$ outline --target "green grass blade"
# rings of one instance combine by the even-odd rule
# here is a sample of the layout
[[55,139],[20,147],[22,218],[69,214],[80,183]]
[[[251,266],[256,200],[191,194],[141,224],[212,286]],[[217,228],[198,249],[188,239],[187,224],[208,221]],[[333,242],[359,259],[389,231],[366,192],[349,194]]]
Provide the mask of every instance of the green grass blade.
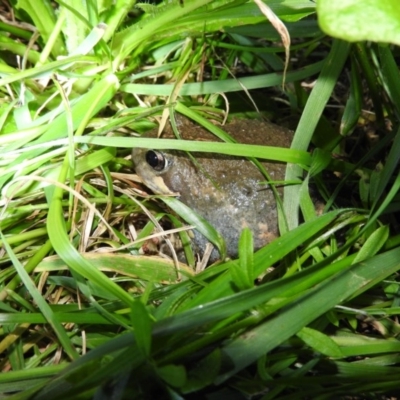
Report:
[[191,209],[181,202],[175,198],[166,196],[161,198],[164,203],[166,204],[191,225],[194,225],[198,231],[204,235],[208,240],[216,246],[220,254],[222,259],[224,259],[226,255],[226,244],[224,239],[216,229],[202,217],[195,213]]
[[[325,106],[331,95],[338,77],[347,58],[350,47],[349,44],[341,41],[334,41],[331,51],[325,61],[324,66],[307,102],[294,136],[291,147],[300,150],[306,150],[310,143],[313,132],[321,116]],[[289,228],[292,229],[298,225],[299,221],[298,213],[300,200],[299,188],[293,185],[285,186],[284,193],[284,208]],[[301,168],[295,165],[289,165],[286,171],[285,179],[289,181],[298,180],[302,173]]]
[[[225,92],[233,92],[242,91],[244,87],[249,90],[254,89],[269,87],[282,84],[282,73],[271,73],[264,75],[259,75],[252,77],[242,77],[239,79],[229,79],[223,80],[193,83],[184,83],[179,93],[182,96],[195,96],[215,93],[216,91]],[[170,96],[176,85],[168,84],[159,85],[155,84],[140,84],[130,83],[121,86],[121,90],[127,93],[147,95],[166,96]],[[322,67],[322,62],[309,65],[301,70],[288,72],[286,76],[286,82],[292,82],[309,77],[320,71]]]
[[[30,17],[46,43],[49,40],[56,23],[56,17],[52,6],[49,0],[18,0],[17,5],[18,8],[22,8]],[[58,37],[55,42],[52,48],[52,52],[54,56],[65,54],[65,48],[62,40]]]
[[[311,161],[311,157],[309,153],[297,150],[267,146],[251,145],[228,143],[218,143],[218,147],[215,146],[215,142],[205,142],[185,140],[165,139],[139,138],[115,137],[97,137],[86,136],[73,138],[75,143],[82,143],[91,144],[109,147],[132,148],[136,147],[156,149],[170,149],[188,151],[194,151],[216,153],[258,158],[284,162],[297,163],[304,165],[310,165]],[[57,143],[63,143],[62,141]]]

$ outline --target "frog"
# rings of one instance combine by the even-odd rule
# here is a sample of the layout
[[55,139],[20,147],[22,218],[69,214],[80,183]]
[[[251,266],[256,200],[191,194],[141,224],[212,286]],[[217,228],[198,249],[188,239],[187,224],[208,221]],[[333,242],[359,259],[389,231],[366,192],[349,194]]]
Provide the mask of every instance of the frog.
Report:
[[[254,250],[257,250],[279,237],[277,202],[276,195],[283,196],[283,184],[275,185],[275,193],[265,177],[257,166],[247,158],[213,153],[191,152],[191,158],[186,152],[173,150],[159,150],[137,147],[132,150],[132,160],[135,171],[145,185],[156,194],[177,195],[179,200],[211,224],[222,236],[226,240],[227,257],[232,258],[238,257],[238,243],[243,228],[249,228],[253,235]],[[241,119],[235,118],[220,127],[239,143],[289,148],[294,134],[288,129],[262,119]],[[221,140],[204,128],[185,117],[180,116],[177,120],[176,124],[182,139],[217,142]],[[271,180],[284,182],[286,163],[261,161]],[[198,231],[194,230],[192,243],[195,251],[200,254],[204,253],[208,240]],[[171,125],[168,123],[162,134],[161,138],[175,138]],[[213,248],[209,260],[210,264],[221,258],[217,250]],[[149,137],[157,137],[156,130],[145,135]]]

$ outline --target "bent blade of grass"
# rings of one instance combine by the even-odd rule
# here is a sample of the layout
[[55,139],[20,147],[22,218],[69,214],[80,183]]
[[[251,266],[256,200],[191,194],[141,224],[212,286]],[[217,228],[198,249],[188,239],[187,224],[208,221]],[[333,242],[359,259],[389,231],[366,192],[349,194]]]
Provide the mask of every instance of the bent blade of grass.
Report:
[[[48,231],[48,235],[54,249],[57,253],[75,273],[87,279],[97,285],[105,291],[119,299],[129,306],[133,303],[132,297],[119,286],[104,275],[89,262],[82,257],[74,246],[70,242],[67,232],[67,227],[63,215],[63,208],[62,204],[64,187],[63,185],[67,176],[70,172],[70,161],[69,152],[67,152],[59,177],[58,184],[56,184],[49,203],[49,210],[46,225]],[[118,79],[113,75],[109,75],[102,81],[105,86],[98,94],[105,93],[112,94],[118,85]],[[89,108],[90,112],[95,112],[94,109],[99,106],[99,99],[92,99],[94,103]],[[88,119],[87,110],[81,110],[79,115],[81,116],[82,122]],[[65,119],[66,128],[70,127],[67,113]]]
[[119,286],[102,273],[87,260],[83,258],[77,250],[71,243],[66,230],[66,225],[63,216],[62,202],[63,192],[61,187],[56,186],[49,208],[47,223],[47,227],[49,238],[54,248],[57,253],[71,269],[88,280],[92,281],[100,287],[122,301],[130,307],[133,301],[132,297]]
[[[153,282],[167,282],[171,283],[177,281],[177,271],[172,261],[161,257],[154,256],[150,257],[146,256],[133,256],[126,254],[102,253],[84,253],[80,255],[89,261],[93,266],[102,271],[108,271],[135,278],[142,280]],[[46,271],[50,272],[66,270],[69,269],[63,260],[56,256],[52,256],[44,259],[35,267],[35,272],[42,272]],[[179,264],[180,271],[187,275],[193,275],[193,271],[184,264]]]
[[223,353],[230,361],[234,367],[228,372],[221,374],[214,383],[220,384],[239,371],[256,361],[262,353],[267,353],[292,336],[315,319],[351,296],[357,291],[361,292],[369,288],[369,282],[380,281],[399,270],[400,266],[400,249],[398,248],[357,264],[348,269],[337,274],[334,279],[330,279],[322,282],[287,306],[274,317],[263,324],[247,332],[224,347]]
[[29,50],[26,45],[16,43],[14,39],[7,38],[3,36],[0,36],[0,46],[3,51],[9,51],[15,55],[17,55],[21,57],[25,57],[28,62],[34,64],[39,60],[39,53],[33,50]]
[[253,145],[230,143],[218,143],[217,147],[214,142],[205,142],[184,140],[166,139],[140,138],[114,137],[99,137],[85,136],[83,137],[74,137],[74,143],[80,143],[91,144],[110,147],[127,148],[142,148],[178,150],[215,153],[257,158],[264,159],[301,164],[302,165],[310,165],[311,161],[311,157],[309,153],[298,150],[277,147]]

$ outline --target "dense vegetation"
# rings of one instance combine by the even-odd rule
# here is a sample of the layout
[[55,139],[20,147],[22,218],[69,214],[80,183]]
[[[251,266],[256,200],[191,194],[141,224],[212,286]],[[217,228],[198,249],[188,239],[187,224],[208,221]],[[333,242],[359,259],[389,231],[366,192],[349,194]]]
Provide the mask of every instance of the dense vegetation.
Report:
[[[244,0],[170,0],[158,3],[102,0],[78,1],[21,0],[1,2],[0,41],[0,190],[0,239],[2,243],[0,281],[1,360],[0,392],[5,399],[99,399],[196,398],[319,399],[346,396],[376,398],[398,394],[400,367],[398,334],[400,253],[398,227],[400,85],[397,46],[360,41],[364,39],[398,43],[399,30],[392,20],[398,16],[396,0],[390,1],[375,16],[373,0],[366,8],[336,13],[332,1],[270,0],[265,4]],[[291,150],[279,154],[281,162],[288,162],[284,200],[280,208],[282,237],[253,254],[249,232],[242,234],[239,260],[228,260],[195,273],[195,254],[187,253],[188,265],[147,253],[162,240],[163,231],[194,223],[221,250],[225,243],[211,225],[198,220],[174,198],[147,195],[131,169],[130,151],[135,145],[186,150],[217,151],[213,144],[136,138],[178,112],[206,126],[209,119],[223,121],[227,114],[250,118],[259,115],[296,130]],[[227,144],[216,149],[230,154],[274,158],[269,148],[246,149],[238,144]],[[341,28],[339,23],[357,21],[357,30]],[[314,196],[323,199],[323,211],[315,209]],[[370,18],[380,18],[375,35]],[[188,240],[186,229],[180,231],[182,241]],[[289,36],[278,24],[284,20]],[[320,27],[339,38],[327,36]],[[381,29],[387,27],[387,41]]]

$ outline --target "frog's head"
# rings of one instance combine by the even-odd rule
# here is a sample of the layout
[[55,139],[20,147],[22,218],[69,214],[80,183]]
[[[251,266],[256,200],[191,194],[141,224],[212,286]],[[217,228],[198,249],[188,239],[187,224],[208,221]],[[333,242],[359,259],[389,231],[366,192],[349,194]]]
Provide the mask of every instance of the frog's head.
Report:
[[163,179],[172,173],[173,173],[174,157],[173,155],[167,152],[143,148],[134,148],[132,151],[132,160],[136,172],[146,186],[156,194],[173,195],[179,195],[179,193],[172,192]]

